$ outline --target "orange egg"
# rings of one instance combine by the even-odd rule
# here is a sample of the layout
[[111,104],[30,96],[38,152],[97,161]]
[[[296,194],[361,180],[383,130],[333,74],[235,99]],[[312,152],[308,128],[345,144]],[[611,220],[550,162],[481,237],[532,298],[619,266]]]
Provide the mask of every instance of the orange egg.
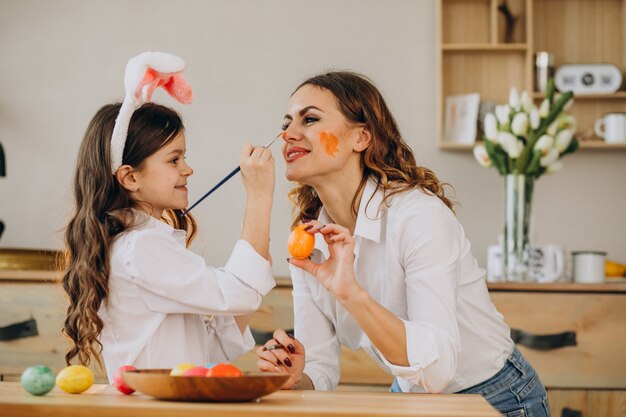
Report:
[[310,256],[314,248],[315,238],[313,235],[304,230],[307,225],[305,224],[301,224],[294,228],[290,235],[288,242],[288,250],[292,257],[298,259],[304,259]]

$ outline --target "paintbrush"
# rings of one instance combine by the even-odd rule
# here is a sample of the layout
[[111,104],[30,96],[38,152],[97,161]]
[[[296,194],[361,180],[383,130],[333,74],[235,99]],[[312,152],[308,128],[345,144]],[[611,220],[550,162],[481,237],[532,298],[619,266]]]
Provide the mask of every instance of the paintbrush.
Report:
[[[217,184],[206,193],[192,205],[181,214],[184,216],[207,197],[219,188],[232,177],[236,174],[241,170],[240,166],[237,167],[227,175]],[[278,139],[283,134],[282,132],[279,134],[265,145],[263,148],[266,149],[272,146],[276,139]]]
[[287,350],[286,349],[283,345],[278,344],[274,344],[274,345],[267,346],[262,349],[264,351],[269,351],[281,349]]

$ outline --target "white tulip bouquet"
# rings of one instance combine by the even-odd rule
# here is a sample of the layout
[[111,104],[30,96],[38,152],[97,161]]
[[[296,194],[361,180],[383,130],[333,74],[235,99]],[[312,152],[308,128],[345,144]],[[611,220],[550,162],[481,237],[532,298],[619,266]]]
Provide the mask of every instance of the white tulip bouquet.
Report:
[[474,147],[474,156],[483,167],[495,166],[501,175],[515,174],[538,178],[543,174],[558,171],[562,166],[561,159],[564,155],[575,152],[579,146],[578,140],[573,136],[576,130],[576,120],[573,116],[564,112],[573,102],[573,92],[567,92],[560,95],[555,94],[553,80],[549,80],[546,95],[538,109],[526,91],[519,95],[514,87],[510,91],[508,104],[496,106],[495,114],[489,113],[485,116],[483,142]]

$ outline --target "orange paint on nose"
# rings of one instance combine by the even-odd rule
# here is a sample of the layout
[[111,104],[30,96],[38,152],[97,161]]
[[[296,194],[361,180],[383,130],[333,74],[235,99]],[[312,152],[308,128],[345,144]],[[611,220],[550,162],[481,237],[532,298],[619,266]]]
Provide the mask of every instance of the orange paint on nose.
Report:
[[320,139],[321,143],[324,147],[325,152],[330,156],[334,156],[337,150],[338,144],[338,138],[331,133],[325,132],[320,132]]
[[282,139],[285,140],[286,140],[286,131],[284,131],[281,135]]

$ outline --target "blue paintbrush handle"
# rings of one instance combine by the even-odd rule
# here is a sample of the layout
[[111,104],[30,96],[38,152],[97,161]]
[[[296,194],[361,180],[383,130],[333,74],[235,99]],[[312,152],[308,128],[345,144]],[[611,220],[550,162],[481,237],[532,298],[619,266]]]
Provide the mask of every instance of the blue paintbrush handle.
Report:
[[240,166],[239,166],[233,170],[216,185],[210,190],[206,193],[197,201],[190,207],[182,213],[183,216],[187,214],[187,213],[201,202],[207,197],[219,188],[232,177],[240,171]]
[[[205,194],[197,201],[190,207],[182,213],[183,216],[187,214],[191,210],[216,190],[222,186],[222,185],[241,170],[240,166],[238,166],[225,177],[221,181]],[[282,132],[274,138],[262,148],[268,149],[274,142],[278,137],[282,136]]]

